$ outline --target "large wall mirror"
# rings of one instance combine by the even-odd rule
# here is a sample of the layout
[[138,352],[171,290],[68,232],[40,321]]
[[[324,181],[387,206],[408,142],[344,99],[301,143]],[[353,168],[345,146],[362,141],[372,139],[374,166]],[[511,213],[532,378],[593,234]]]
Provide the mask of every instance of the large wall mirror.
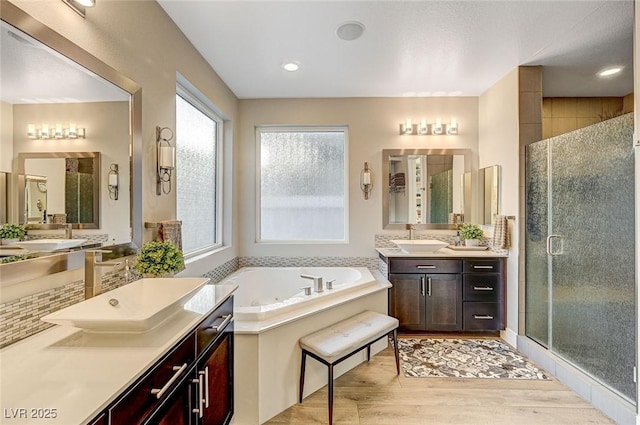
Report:
[[[134,242],[138,247],[142,243],[141,185],[141,88],[134,82],[11,4],[5,2],[0,10],[1,24],[1,58],[0,91],[2,127],[13,131],[2,131],[1,146],[4,160],[0,160],[0,171],[8,173],[6,221],[44,226],[54,215],[66,217],[73,227],[88,232],[107,234],[109,243]],[[113,163],[118,165],[119,198],[115,200],[108,195],[109,171]]]
[[462,177],[471,163],[470,150],[466,149],[384,149],[383,154],[383,228],[388,229],[405,229],[407,224],[414,224],[419,228],[452,229],[456,226],[450,223],[451,214],[463,214]]
[[463,179],[464,215],[465,221],[478,224],[491,225],[494,216],[499,213],[500,197],[500,166],[494,165],[465,173]]

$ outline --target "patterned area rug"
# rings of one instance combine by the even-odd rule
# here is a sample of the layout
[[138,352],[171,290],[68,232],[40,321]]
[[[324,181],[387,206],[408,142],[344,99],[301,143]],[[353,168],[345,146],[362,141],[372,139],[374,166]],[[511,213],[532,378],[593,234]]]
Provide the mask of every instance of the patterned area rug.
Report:
[[445,377],[468,378],[536,379],[549,379],[546,373],[531,363],[524,357],[506,344],[498,340],[486,339],[432,339],[400,338],[398,343],[402,369],[406,377]]

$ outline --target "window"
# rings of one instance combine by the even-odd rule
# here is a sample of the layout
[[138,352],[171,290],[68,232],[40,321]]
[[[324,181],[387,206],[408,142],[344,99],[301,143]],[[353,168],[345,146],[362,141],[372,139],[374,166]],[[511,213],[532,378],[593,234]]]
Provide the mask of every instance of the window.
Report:
[[258,241],[347,242],[346,176],[347,152],[347,129],[342,127],[338,128],[302,128],[258,127],[257,132],[259,162],[259,212]]
[[221,219],[220,191],[221,151],[221,140],[223,120],[191,93],[179,85],[176,97],[176,178],[177,218],[182,221],[183,251],[187,257],[212,249],[220,245],[221,237],[220,231]]

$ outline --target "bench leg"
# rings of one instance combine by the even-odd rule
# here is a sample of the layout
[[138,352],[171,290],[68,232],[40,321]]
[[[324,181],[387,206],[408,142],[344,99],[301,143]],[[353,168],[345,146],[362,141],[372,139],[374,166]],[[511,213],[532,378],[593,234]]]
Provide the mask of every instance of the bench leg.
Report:
[[300,373],[299,394],[299,403],[302,403],[303,395],[304,381],[305,373],[306,357],[306,353],[303,349],[302,351],[301,368]]
[[399,357],[399,353],[397,337],[397,329],[394,329],[392,333],[393,342],[395,358],[397,372],[398,376],[400,374]]
[[329,413],[328,411],[329,421],[329,425],[332,425],[333,415],[333,391],[334,387],[333,376],[333,364],[329,364],[328,367],[328,405]]

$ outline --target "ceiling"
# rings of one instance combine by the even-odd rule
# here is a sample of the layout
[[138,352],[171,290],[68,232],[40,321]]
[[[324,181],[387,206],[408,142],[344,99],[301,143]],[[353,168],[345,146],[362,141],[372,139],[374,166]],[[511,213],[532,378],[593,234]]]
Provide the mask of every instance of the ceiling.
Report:
[[[633,91],[632,46],[634,5],[633,0],[615,1],[477,1],[275,1],[157,0],[162,7],[219,75],[239,98],[387,97],[478,96],[519,65],[542,65],[544,96],[623,96]],[[353,41],[342,41],[336,34],[338,26],[349,21],[359,21],[366,27],[363,36]],[[614,77],[604,78],[595,76],[597,72],[612,65],[624,66],[623,71]],[[280,66],[287,61],[299,62],[301,68],[296,72],[285,71]]]

